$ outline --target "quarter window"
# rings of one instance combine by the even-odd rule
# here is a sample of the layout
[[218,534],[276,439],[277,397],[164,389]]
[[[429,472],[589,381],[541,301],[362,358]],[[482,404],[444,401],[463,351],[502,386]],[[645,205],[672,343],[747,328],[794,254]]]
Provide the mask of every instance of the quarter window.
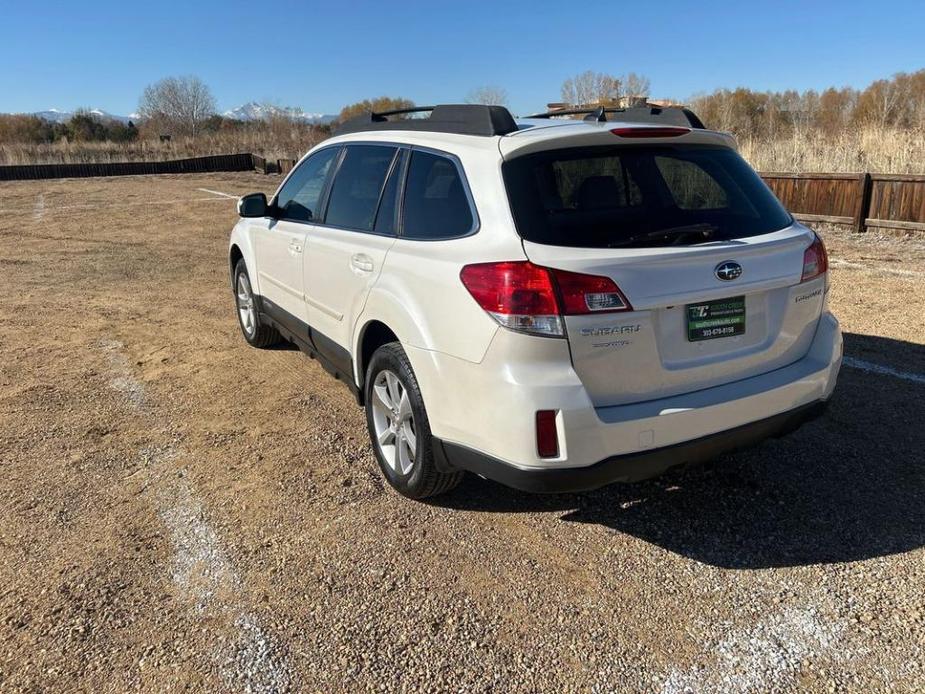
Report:
[[331,192],[325,219],[326,224],[344,228],[365,231],[372,231],[385,180],[396,152],[396,148],[387,146],[363,145],[349,145],[343,161],[335,177]]
[[414,151],[411,158],[404,196],[402,237],[431,240],[458,237],[468,233],[472,230],[474,218],[459,170],[454,162],[447,157],[423,151]]
[[326,181],[331,169],[332,164],[340,150],[334,146],[317,152],[302,163],[291,175],[277,195],[276,207],[280,219],[304,222],[317,220],[320,212],[319,206]]

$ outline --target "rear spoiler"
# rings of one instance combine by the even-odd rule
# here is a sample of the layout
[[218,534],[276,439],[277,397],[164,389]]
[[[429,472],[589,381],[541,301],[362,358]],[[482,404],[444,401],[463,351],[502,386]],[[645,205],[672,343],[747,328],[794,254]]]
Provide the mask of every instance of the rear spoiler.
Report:
[[593,122],[608,122],[647,123],[687,127],[698,129],[705,129],[704,124],[694,112],[684,107],[677,107],[641,106],[621,108],[599,106],[593,109],[576,109],[554,110],[525,117],[545,119],[562,116],[585,115],[583,120]]

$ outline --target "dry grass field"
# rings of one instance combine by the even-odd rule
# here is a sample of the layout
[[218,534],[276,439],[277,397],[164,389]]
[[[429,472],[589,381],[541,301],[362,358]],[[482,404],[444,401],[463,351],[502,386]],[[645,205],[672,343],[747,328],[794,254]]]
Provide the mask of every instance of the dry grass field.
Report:
[[4,288],[0,319],[0,691],[461,691],[834,692],[922,692],[925,682],[925,243],[826,233],[832,259],[831,305],[844,326],[847,361],[827,415],[790,436],[654,481],[575,495],[529,496],[471,477],[452,493],[427,504],[407,501],[382,486],[367,442],[364,418],[347,391],[299,351],[248,348],[236,326],[225,254],[235,206],[227,196],[273,187],[278,179],[248,173],[0,183],[0,267]]
[[[739,136],[740,151],[751,164],[760,171],[793,172],[844,172],[925,173],[925,131],[866,127],[833,135],[820,133],[812,129],[799,130],[776,138],[753,138],[744,133]],[[0,165],[56,163],[76,163],[136,161],[155,161],[227,153],[250,152],[272,160],[283,158],[297,159],[326,136],[324,132],[304,127],[291,127],[282,122],[249,131],[206,134],[196,138],[178,138],[169,143],[146,140],[120,144],[108,142],[36,144],[0,143]]]
[[857,130],[849,130],[836,135],[822,134],[812,129],[802,130],[777,138],[752,138],[742,134],[739,138],[740,151],[753,167],[760,171],[772,172],[834,172],[841,173],[860,172],[925,174],[925,131],[865,127]]
[[280,158],[298,158],[327,136],[324,131],[283,122],[269,124],[255,129],[202,134],[196,138],[178,137],[164,144],[158,140],[143,139],[125,143],[103,142],[73,142],[61,141],[41,144],[27,143],[0,143],[0,166],[12,165],[84,163],[103,163],[133,161],[161,161],[219,154],[252,153],[273,160]]

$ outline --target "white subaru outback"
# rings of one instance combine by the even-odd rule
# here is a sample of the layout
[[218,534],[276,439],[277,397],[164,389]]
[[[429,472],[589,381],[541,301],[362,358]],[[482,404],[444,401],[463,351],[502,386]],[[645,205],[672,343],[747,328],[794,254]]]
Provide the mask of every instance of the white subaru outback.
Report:
[[284,338],[299,346],[351,389],[365,410],[377,462],[390,485],[409,498],[423,498],[454,488],[465,470],[528,491],[576,491],[651,477],[676,464],[695,461],[790,431],[820,412],[834,388],[843,350],[838,322],[827,309],[827,255],[820,237],[794,220],[739,154],[730,135],[706,130],[688,109],[644,107],[590,112],[581,120],[536,116],[518,120],[498,106],[450,105],[420,109],[430,117],[404,112],[369,114],[344,123],[336,135],[305,154],[268,203],[263,193],[242,197],[230,244],[230,264],[241,330],[251,346],[266,347]]

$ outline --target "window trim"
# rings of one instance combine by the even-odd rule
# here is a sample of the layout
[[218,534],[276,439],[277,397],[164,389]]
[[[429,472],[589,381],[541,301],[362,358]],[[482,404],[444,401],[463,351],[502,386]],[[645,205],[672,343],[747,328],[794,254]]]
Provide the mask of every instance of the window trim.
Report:
[[320,202],[321,213],[317,219],[312,222],[312,226],[323,226],[326,219],[332,190],[336,179],[347,153],[347,148],[344,146],[340,146],[340,150],[333,165],[331,173],[321,197]]
[[[378,235],[397,238],[399,234],[399,229],[401,202],[403,195],[403,189],[408,163],[410,159],[410,149],[406,147],[398,147],[386,177],[377,206],[372,233]],[[382,204],[385,198],[385,193],[396,167],[403,167],[397,173],[398,179],[395,194],[397,199],[392,213],[392,233],[384,233],[376,231],[382,209]]]
[[[397,238],[408,241],[425,242],[437,242],[455,240],[469,237],[478,233],[481,227],[480,218],[462,163],[458,156],[449,152],[425,146],[409,145],[411,152],[408,158],[401,184],[401,196],[399,214],[399,221],[397,229]],[[405,212],[405,202],[407,191],[407,182],[415,150],[448,159],[455,167],[468,202],[472,219],[472,224],[469,230],[465,233],[457,235],[437,238],[418,238],[405,236],[404,232]]]

